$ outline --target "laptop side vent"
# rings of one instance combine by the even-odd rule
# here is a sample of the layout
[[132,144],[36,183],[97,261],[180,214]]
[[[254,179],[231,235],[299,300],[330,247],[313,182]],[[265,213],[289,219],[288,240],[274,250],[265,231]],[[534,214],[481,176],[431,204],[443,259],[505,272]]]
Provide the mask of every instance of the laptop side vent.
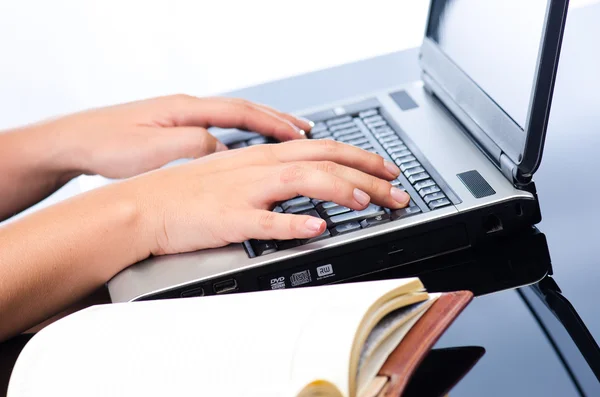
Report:
[[473,170],[457,174],[457,176],[463,183],[472,194],[476,198],[481,198],[489,196],[496,194],[494,190],[489,184],[481,175],[477,170]]

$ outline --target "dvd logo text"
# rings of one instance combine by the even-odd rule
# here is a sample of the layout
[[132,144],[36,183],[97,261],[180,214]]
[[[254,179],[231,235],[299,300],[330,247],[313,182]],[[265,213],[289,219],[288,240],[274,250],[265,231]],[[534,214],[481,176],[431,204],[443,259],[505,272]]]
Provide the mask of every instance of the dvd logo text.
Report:
[[274,284],[283,283],[285,279],[282,275],[282,277],[271,279],[271,284]]

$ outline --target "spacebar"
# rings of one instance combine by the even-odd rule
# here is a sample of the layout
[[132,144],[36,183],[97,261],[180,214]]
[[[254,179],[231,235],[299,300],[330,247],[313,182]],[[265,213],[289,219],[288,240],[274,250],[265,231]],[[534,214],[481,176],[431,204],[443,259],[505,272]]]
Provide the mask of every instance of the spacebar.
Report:
[[334,216],[326,220],[328,227],[332,227],[340,224],[352,221],[359,221],[363,219],[385,214],[383,208],[379,206],[371,204],[363,210],[359,211],[353,211],[346,213]]

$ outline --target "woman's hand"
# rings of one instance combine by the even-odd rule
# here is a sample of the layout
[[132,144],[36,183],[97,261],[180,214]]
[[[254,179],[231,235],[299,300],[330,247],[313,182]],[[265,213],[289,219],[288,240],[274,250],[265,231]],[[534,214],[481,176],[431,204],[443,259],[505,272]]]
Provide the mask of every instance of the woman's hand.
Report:
[[302,140],[273,145],[262,145],[216,153],[182,165],[158,170],[84,193],[19,219],[0,228],[0,312],[6,321],[0,321],[0,341],[39,323],[92,292],[124,268],[155,254],[178,253],[219,246],[252,238],[263,239],[310,238],[324,232],[324,221],[304,215],[281,214],[269,212],[275,203],[301,195],[332,201],[354,209],[363,209],[370,201],[392,208],[401,208],[408,203],[409,197],[386,181],[396,178],[400,172],[396,166],[369,152],[329,140],[316,141]]
[[239,128],[257,132],[281,141],[304,138],[311,127],[309,122],[258,104],[239,99],[223,98],[199,98],[183,95],[174,95],[87,111],[58,119],[49,123],[45,128],[50,132],[51,144],[67,147],[62,151],[73,155],[64,157],[65,164],[63,168],[71,170],[70,175],[74,173],[97,174],[112,178],[125,178],[158,168],[174,160],[184,158],[196,158],[228,149],[207,131],[207,127]]
[[330,140],[312,141],[305,140],[273,145],[263,145],[215,154],[183,165],[156,171],[124,182],[120,188],[125,195],[134,196],[141,213],[141,233],[144,249],[155,255],[184,252],[220,246],[249,239],[279,239],[308,238],[320,235],[326,226],[323,220],[308,216],[275,213],[270,211],[275,203],[301,195],[334,202],[356,210],[363,209],[371,202],[391,208],[401,208],[408,204],[409,196],[387,182],[397,177],[400,171],[394,164],[375,154]]
[[78,175],[85,174],[97,174],[111,178],[125,178],[158,168],[174,160],[185,158],[196,158],[228,149],[206,130],[210,126],[247,129],[284,141],[305,137],[311,126],[309,122],[264,106],[238,99],[222,98],[198,98],[182,95],[175,95],[87,111],[13,130],[0,133],[0,167],[4,172],[4,177],[0,179],[0,221],[38,202]]

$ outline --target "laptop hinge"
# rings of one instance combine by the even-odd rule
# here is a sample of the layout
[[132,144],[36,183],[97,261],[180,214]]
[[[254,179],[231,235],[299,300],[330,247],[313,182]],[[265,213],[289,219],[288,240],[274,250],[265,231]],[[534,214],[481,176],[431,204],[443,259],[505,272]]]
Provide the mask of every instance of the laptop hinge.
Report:
[[425,72],[423,71],[422,76],[425,91],[435,97],[448,112],[463,128],[465,132],[470,138],[487,156],[497,167],[508,180],[515,185],[519,185],[525,181],[518,182],[517,166],[484,131],[480,128],[478,124],[471,119],[451,98],[442,87]]
[[506,178],[514,183],[516,182],[516,172],[517,168],[513,161],[504,153],[501,153],[500,158],[500,169],[503,174]]

